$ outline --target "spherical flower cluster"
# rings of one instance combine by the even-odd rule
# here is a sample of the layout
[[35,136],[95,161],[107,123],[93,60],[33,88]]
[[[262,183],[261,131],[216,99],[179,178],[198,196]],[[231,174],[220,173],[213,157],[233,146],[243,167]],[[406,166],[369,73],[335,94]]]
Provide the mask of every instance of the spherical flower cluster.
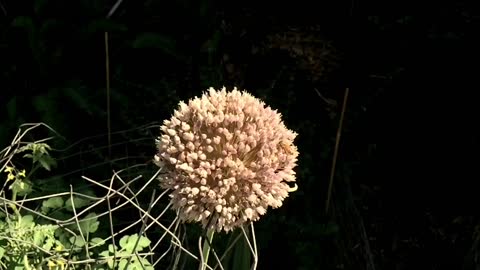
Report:
[[[156,140],[158,152],[155,157],[155,163],[164,170],[159,177],[161,187],[172,190],[170,195],[173,209],[177,210],[180,220],[201,222],[204,228],[229,231],[245,223],[258,220],[267,210],[269,206],[275,208],[280,207],[289,193],[296,190],[294,166],[296,166],[298,151],[293,141],[298,134],[286,128],[281,119],[281,114],[267,106],[261,101],[246,92],[241,92],[236,89],[227,92],[224,87],[220,92],[211,88],[202,97],[191,100],[187,104],[181,101],[170,120],[165,120],[160,128],[162,135]],[[288,182],[292,182],[295,187],[289,187]]]

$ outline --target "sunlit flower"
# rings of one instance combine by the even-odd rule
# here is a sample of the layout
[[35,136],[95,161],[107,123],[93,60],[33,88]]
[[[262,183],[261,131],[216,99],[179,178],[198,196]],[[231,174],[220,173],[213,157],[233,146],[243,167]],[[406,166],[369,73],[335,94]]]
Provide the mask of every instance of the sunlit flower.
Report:
[[[170,195],[173,207],[178,213],[181,220],[201,222],[204,228],[229,231],[247,222],[258,220],[270,207],[279,208],[289,193],[296,190],[294,166],[296,166],[298,151],[293,141],[298,134],[286,128],[281,118],[281,114],[267,106],[263,102],[246,92],[241,92],[236,89],[228,92],[224,88],[220,91],[210,88],[207,93],[186,103],[181,101],[170,120],[165,120],[161,128],[161,135],[156,142],[158,151],[154,161],[164,172],[159,178],[161,187],[172,190]],[[289,187],[288,182],[292,183],[295,187]]]

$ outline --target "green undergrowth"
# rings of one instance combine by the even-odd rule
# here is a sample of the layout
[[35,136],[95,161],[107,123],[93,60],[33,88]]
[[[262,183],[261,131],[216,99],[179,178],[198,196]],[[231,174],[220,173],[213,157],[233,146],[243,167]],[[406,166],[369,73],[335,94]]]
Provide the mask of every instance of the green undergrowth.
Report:
[[154,269],[148,256],[151,242],[147,237],[138,233],[129,234],[110,231],[110,235],[106,234],[106,229],[99,230],[101,223],[109,220],[105,218],[109,212],[98,213],[95,207],[101,199],[95,196],[93,189],[83,189],[81,193],[73,190],[72,186],[64,187],[62,192],[48,194],[41,190],[41,185],[37,185],[37,174],[53,173],[57,165],[57,161],[50,154],[51,148],[46,142],[38,142],[22,143],[18,140],[1,152],[0,166],[1,172],[0,178],[3,185],[0,191],[0,269],[137,269]]

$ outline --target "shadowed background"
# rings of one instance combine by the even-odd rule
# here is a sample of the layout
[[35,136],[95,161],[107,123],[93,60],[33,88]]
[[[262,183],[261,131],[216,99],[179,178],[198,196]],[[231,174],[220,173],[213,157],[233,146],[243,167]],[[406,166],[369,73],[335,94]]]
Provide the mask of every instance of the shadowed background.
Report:
[[[476,98],[479,51],[478,31],[480,20],[472,4],[465,0],[433,5],[426,11],[402,12],[403,6],[384,7],[379,3],[368,4],[357,1],[337,1],[313,6],[300,2],[260,6],[252,1],[228,6],[219,1],[124,1],[109,20],[104,17],[116,1],[16,1],[0,0],[0,143],[7,146],[20,123],[44,121],[70,141],[107,132],[104,31],[109,32],[111,125],[113,131],[133,128],[168,118],[179,101],[198,96],[209,87],[235,86],[249,91],[283,114],[287,126],[297,132],[300,157],[297,170],[299,190],[286,200],[283,207],[270,213],[256,225],[260,259],[259,269],[272,269],[276,266],[294,269],[479,269],[478,254],[479,197],[476,189],[479,142],[477,123],[478,107]],[[347,86],[350,91],[335,180],[332,210],[327,215],[324,210],[330,169],[343,94]],[[148,162],[154,154],[154,136],[130,148],[128,152],[113,148],[113,156],[135,156],[139,162]],[[98,154],[108,160],[105,151]]]

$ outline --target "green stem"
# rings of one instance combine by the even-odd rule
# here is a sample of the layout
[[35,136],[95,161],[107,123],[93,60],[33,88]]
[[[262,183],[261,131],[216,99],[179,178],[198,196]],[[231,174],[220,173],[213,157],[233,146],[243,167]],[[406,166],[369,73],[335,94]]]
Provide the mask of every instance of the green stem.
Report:
[[[11,203],[10,206],[12,208],[19,219],[21,218],[20,212],[19,211],[15,204],[15,203]],[[12,201],[15,202],[16,202],[17,194],[17,192],[16,191],[12,191]]]
[[24,268],[28,270],[32,269],[31,268],[29,264],[28,256],[25,254],[23,259],[25,260],[23,260],[24,264]]
[[215,231],[215,229],[211,228],[213,229],[208,229],[206,237],[207,238],[204,242],[203,244],[202,255],[204,262],[204,263],[201,267],[202,270],[205,270],[207,265],[208,265],[208,260],[210,252],[212,242]]
[[36,166],[32,166],[32,167],[28,174],[24,179],[30,179],[30,176],[34,174],[33,173],[41,167],[41,165],[34,165]]

